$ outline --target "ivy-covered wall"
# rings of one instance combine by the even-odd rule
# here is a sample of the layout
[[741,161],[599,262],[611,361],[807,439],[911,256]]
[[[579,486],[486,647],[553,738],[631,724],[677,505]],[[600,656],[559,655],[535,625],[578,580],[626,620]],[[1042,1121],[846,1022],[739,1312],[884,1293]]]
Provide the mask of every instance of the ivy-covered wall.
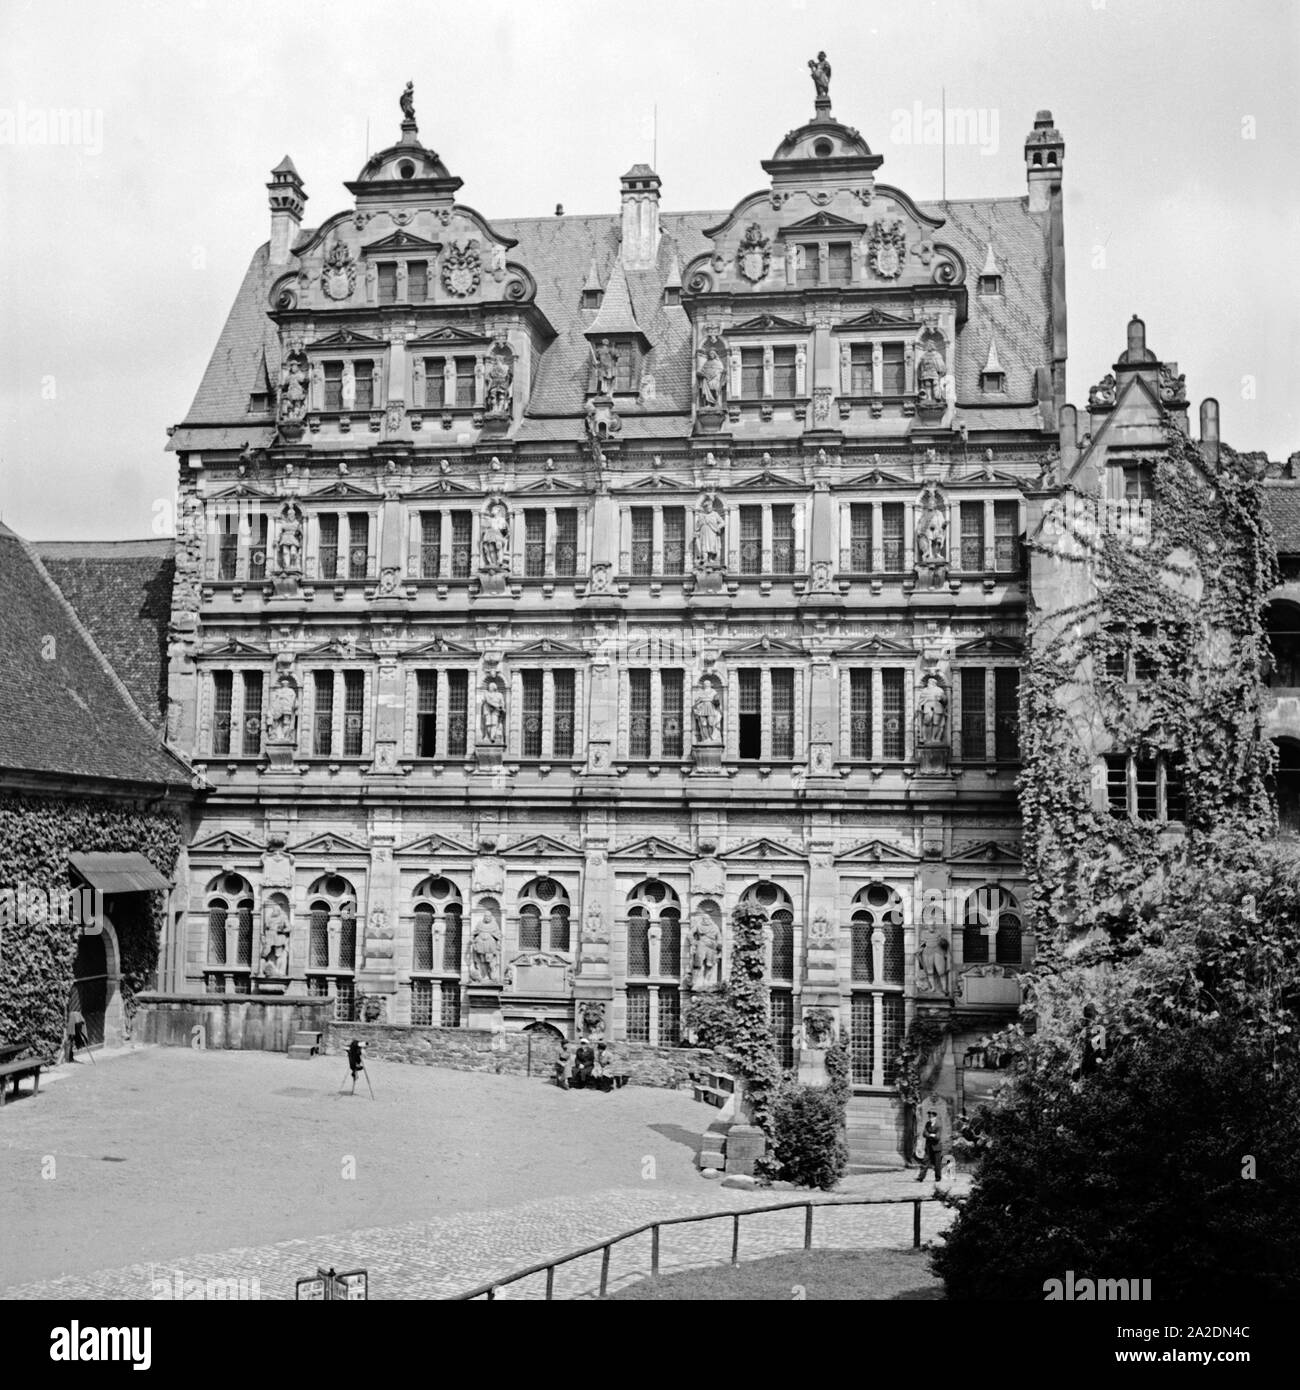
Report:
[[[70,886],[69,855],[81,852],[140,852],[166,877],[171,878],[182,846],[181,826],[175,812],[146,810],[131,802],[0,794],[0,886],[48,893],[63,892]],[[0,1042],[30,1043],[40,1055],[54,1057],[60,1045],[80,926],[66,922],[5,922],[0,939]],[[156,966],[166,907],[162,892],[149,893],[150,911],[142,922],[125,921],[119,929],[120,989],[128,1017],[134,1012],[134,996],[146,987]]]
[[[1073,555],[1046,531],[1033,539],[1036,596],[1048,592],[1078,600],[1041,608],[1035,617],[1029,663],[1021,682],[1023,847],[1031,884],[1029,914],[1039,942],[1039,966],[1050,970],[1067,953],[1101,961],[1123,954],[1147,904],[1179,862],[1201,862],[1222,836],[1268,837],[1276,830],[1268,782],[1275,754],[1262,729],[1261,659],[1267,650],[1262,614],[1267,593],[1278,580],[1256,471],[1225,445],[1214,464],[1176,428],[1169,426],[1163,455],[1156,460],[1148,539],[1139,544],[1123,526],[1099,526]],[[1183,758],[1186,808],[1183,824],[1112,815],[1105,800],[1104,753]]]

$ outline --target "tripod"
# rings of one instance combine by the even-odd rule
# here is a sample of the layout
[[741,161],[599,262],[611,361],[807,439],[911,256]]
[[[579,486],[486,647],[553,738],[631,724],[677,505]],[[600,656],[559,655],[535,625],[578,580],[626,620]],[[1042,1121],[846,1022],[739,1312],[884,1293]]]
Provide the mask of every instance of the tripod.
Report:
[[344,1077],[345,1082],[350,1074],[352,1085],[352,1091],[348,1094],[355,1094],[355,1082],[358,1071],[365,1076],[367,1087],[373,1102],[374,1094],[366,1068],[358,1046],[355,1053],[349,1047],[348,1060],[348,1074]]

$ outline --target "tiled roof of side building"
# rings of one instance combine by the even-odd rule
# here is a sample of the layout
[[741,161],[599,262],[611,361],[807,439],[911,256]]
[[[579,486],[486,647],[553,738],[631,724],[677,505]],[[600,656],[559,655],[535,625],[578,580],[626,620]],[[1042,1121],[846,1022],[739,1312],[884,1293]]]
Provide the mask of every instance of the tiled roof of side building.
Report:
[[149,722],[161,730],[165,718],[167,678],[167,636],[174,572],[174,540],[107,542],[46,542],[33,544],[47,571],[51,575]]
[[1300,481],[1280,480],[1268,480],[1263,487],[1264,511],[1273,532],[1274,542],[1278,552],[1288,554],[1300,554]]
[[10,529],[0,524],[0,677],[0,770],[103,781],[180,788],[190,786],[191,776],[184,763],[164,749],[157,731],[149,726],[36,553]]

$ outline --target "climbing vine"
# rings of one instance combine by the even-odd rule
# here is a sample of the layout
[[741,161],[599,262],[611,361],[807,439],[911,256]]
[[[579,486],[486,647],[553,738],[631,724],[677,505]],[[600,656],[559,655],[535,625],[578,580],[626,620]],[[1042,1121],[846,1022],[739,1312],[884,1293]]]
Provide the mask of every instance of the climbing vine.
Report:
[[724,1044],[724,1050],[745,1082],[747,1096],[756,1122],[766,1133],[771,1134],[773,1100],[781,1079],[781,1070],[775,1046],[769,1014],[764,916],[739,906],[732,915],[732,945],[728,993],[732,1025],[731,1034]]

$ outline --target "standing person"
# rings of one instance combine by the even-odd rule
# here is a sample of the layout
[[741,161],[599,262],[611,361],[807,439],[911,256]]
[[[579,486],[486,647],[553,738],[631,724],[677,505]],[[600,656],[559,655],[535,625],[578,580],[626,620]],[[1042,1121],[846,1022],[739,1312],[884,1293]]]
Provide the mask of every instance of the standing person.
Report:
[[932,1109],[927,1112],[927,1118],[921,1137],[924,1148],[924,1157],[920,1173],[916,1181],[923,1182],[930,1167],[933,1166],[935,1183],[939,1182],[941,1178],[942,1150],[942,1134],[937,1119],[937,1111]]
[[585,1088],[591,1080],[595,1062],[595,1053],[589,1038],[585,1036],[580,1039],[575,1056],[574,1079],[574,1088]]
[[559,1052],[554,1064],[555,1083],[561,1089],[569,1089],[568,1076],[570,1064],[569,1045],[567,1039],[561,1039]]

